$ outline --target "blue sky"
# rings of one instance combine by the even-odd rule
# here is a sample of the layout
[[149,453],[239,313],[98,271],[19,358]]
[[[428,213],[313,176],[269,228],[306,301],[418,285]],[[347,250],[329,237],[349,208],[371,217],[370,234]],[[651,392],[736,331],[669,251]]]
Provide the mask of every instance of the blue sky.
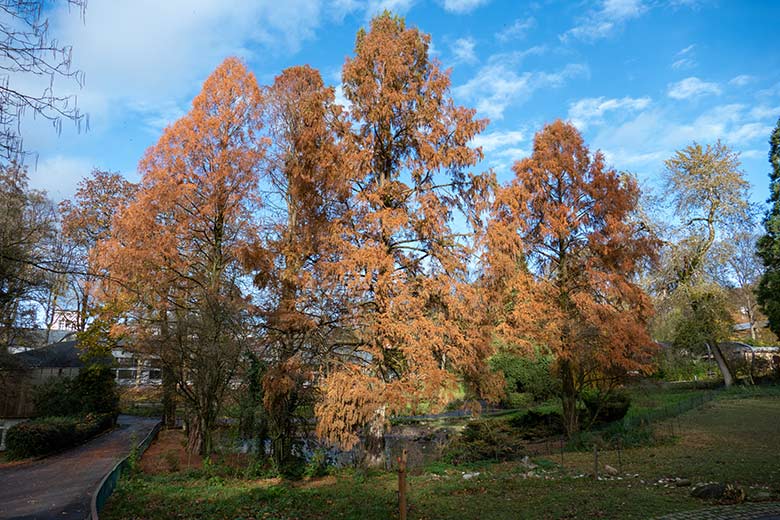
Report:
[[[90,130],[79,133],[66,124],[59,136],[47,123],[29,118],[23,124],[25,148],[38,152],[37,164],[30,173],[32,186],[48,190],[55,200],[71,196],[79,179],[94,167],[120,172],[137,181],[136,166],[146,148],[155,143],[164,127],[186,112],[206,76],[228,55],[240,55],[264,85],[288,65],[309,64],[320,70],[326,82],[338,87],[343,59],[352,53],[356,31],[378,11],[387,7],[432,36],[434,57],[452,71],[452,94],[458,103],[475,108],[492,122],[475,143],[483,146],[486,158],[480,168],[494,168],[502,180],[509,179],[511,164],[528,153],[534,133],[546,122],[562,117],[578,125],[592,149],[601,148],[612,167],[636,173],[645,184],[658,180],[666,157],[695,140],[706,143],[720,138],[742,153],[743,167],[753,187],[752,200],[762,203],[768,194],[767,137],[780,115],[780,44],[777,37],[780,2],[737,0],[604,0],[575,2],[482,0],[288,0],[277,1],[171,0],[89,0],[85,20],[59,5],[50,15],[53,37],[73,45],[73,64],[87,75],[83,89],[62,80],[55,84],[56,92],[77,94],[79,107],[90,115]],[[11,78],[21,85],[34,86],[30,78]]]

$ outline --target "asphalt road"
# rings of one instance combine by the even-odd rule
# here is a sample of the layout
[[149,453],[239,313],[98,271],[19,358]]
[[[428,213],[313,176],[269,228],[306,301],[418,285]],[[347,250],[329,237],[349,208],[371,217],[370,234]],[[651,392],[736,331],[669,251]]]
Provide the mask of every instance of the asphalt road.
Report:
[[81,520],[88,517],[90,510],[91,496],[102,479],[118,461],[129,453],[133,440],[139,444],[153,428],[159,419],[119,415],[117,428],[96,438],[81,446],[47,458],[23,464],[0,468],[0,519],[33,520],[65,519],[70,520]]

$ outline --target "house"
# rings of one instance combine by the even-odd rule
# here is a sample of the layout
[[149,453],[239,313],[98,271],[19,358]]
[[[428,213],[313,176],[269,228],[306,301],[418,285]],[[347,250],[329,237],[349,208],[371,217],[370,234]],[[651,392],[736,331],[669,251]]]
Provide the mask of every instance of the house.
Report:
[[[5,433],[12,425],[35,416],[33,397],[37,386],[56,378],[72,378],[77,376],[85,364],[81,357],[82,352],[78,347],[77,340],[66,340],[50,344],[44,347],[24,350],[15,354],[3,353],[0,363],[0,451],[5,447]],[[112,356],[102,362],[111,364],[117,383],[123,386],[145,386],[161,384],[161,372],[158,359],[146,357],[142,358],[132,353],[117,348],[112,350]]]

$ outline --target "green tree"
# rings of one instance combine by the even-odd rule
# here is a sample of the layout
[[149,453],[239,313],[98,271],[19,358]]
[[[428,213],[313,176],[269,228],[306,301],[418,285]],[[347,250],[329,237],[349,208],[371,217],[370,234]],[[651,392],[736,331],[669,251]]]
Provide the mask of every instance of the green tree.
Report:
[[665,323],[670,336],[659,339],[671,339],[674,344],[689,351],[694,348],[701,350],[709,347],[723,375],[725,384],[729,386],[733,382],[732,369],[717,343],[726,339],[729,317],[725,313],[722,289],[714,278],[712,266],[734,255],[732,251],[716,247],[718,239],[724,242],[752,225],[751,207],[748,201],[749,184],[744,178],[738,153],[719,141],[712,145],[693,144],[679,151],[665,163],[665,188],[670,197],[674,216],[679,221],[674,238],[665,244],[664,259],[658,277],[656,290],[660,320]]
[[13,163],[7,166],[0,165],[0,349],[17,340],[25,328],[33,325],[36,320],[36,309],[33,302],[38,301],[49,285],[50,275],[60,269],[57,259],[52,257],[50,245],[56,236],[56,209],[44,192],[29,188],[26,168]]
[[770,178],[770,196],[768,200],[770,207],[764,219],[766,234],[759,239],[757,250],[758,255],[761,259],[766,270],[761,279],[757,291],[758,301],[763,311],[768,317],[770,330],[780,336],[780,117],[770,139],[769,161],[771,165]]

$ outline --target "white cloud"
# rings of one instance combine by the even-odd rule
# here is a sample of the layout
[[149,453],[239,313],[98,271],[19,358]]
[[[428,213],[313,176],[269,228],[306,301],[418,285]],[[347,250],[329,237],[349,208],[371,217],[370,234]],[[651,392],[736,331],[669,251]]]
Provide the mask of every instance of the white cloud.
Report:
[[696,77],[690,77],[668,85],[667,95],[672,98],[680,100],[703,95],[712,94],[717,95],[721,93],[721,90],[717,83],[703,81]]
[[334,99],[335,103],[340,105],[349,111],[351,105],[350,101],[346,97],[344,93],[343,87],[344,87],[343,83],[339,83],[334,87],[335,95]]
[[739,75],[733,78],[729,82],[729,84],[734,86],[741,87],[746,85],[754,81],[756,79],[752,76],[743,74],[744,75]]
[[752,149],[750,150],[746,150],[741,152],[741,157],[746,158],[754,159],[759,158],[765,158],[767,154],[766,150],[758,150]]
[[761,90],[757,92],[757,96],[762,98],[780,96],[780,82],[778,82],[768,88]]
[[[634,117],[618,125],[611,125],[602,128],[593,140],[594,145],[600,147],[608,158],[616,167],[636,169],[642,174],[655,174],[663,168],[662,161],[669,158],[675,151],[696,141],[703,143],[713,142],[720,138],[737,149],[748,149],[765,140],[771,131],[773,120],[757,119],[756,114],[744,104],[726,104],[712,107],[691,120],[681,118],[673,108],[654,106],[639,113]],[[742,155],[746,157],[751,157],[750,153]]]
[[86,86],[75,92],[84,111],[90,113],[93,128],[103,126],[112,114],[124,114],[128,107],[144,106],[144,111],[149,113],[159,106],[162,113],[169,111],[170,104],[190,99],[202,81],[226,56],[235,55],[251,58],[250,46],[259,44],[269,52],[285,54],[297,51],[303,41],[313,38],[326,11],[336,13],[353,6],[340,0],[325,4],[325,0],[288,0],[284,2],[242,2],[229,7],[219,0],[91,0],[83,21],[62,3],[51,15],[52,34],[73,46],[73,65],[86,73]]
[[474,77],[464,84],[453,88],[454,95],[476,104],[477,113],[493,120],[501,119],[506,108],[513,103],[519,104],[527,100],[538,89],[547,87],[552,88],[559,87],[571,78],[589,75],[587,66],[580,64],[569,64],[555,72],[528,72],[518,73],[516,69],[521,59],[529,54],[543,52],[542,48],[536,47],[525,51],[517,53],[495,55],[488,60],[488,64],[480,69]]
[[487,4],[491,0],[444,0],[443,5],[444,9],[450,12],[461,14],[468,13],[483,5]]
[[780,106],[758,105],[751,109],[750,116],[757,119],[768,119],[766,118],[775,119],[780,117]]
[[696,46],[695,44],[691,44],[677,52],[676,55],[678,57],[687,55],[692,54]]
[[472,141],[471,145],[482,147],[483,152],[487,154],[503,148],[523,142],[526,138],[524,132],[520,130],[511,130],[509,131],[498,131],[477,135]]
[[583,17],[579,24],[565,32],[560,38],[564,42],[572,39],[576,39],[590,42],[607,37],[619,30],[629,21],[642,15],[648,9],[641,0],[603,0],[600,9],[593,10]]
[[84,158],[59,155],[40,160],[37,164],[30,164],[29,175],[30,185],[46,191],[53,200],[57,201],[69,198],[74,194],[78,183],[82,178],[88,175],[95,165],[91,160]]
[[496,154],[498,157],[507,158],[518,160],[531,155],[531,151],[525,148],[513,147],[505,148],[497,152]]
[[603,117],[606,112],[614,111],[618,110],[624,113],[633,112],[643,110],[649,105],[651,101],[649,97],[636,98],[629,97],[606,99],[602,97],[596,98],[588,98],[582,99],[570,105],[568,113],[569,118],[575,126],[581,130],[585,130],[590,125],[603,123]]
[[688,69],[692,68],[696,66],[696,61],[691,58],[682,58],[677,60],[672,63],[672,68],[676,70],[681,70]]
[[476,42],[471,38],[460,38],[455,40],[451,46],[451,51],[455,59],[455,63],[474,63],[478,60],[475,51]]
[[393,13],[402,15],[407,13],[415,3],[415,0],[369,0],[366,9],[366,17],[368,18],[386,10],[393,12]]
[[502,42],[506,42],[525,37],[528,31],[536,26],[536,22],[535,18],[531,17],[526,19],[521,18],[516,20],[510,25],[496,34],[496,39]]
[[772,126],[756,122],[741,125],[729,132],[726,138],[729,142],[736,143],[744,143],[760,137],[768,137],[772,131]]

